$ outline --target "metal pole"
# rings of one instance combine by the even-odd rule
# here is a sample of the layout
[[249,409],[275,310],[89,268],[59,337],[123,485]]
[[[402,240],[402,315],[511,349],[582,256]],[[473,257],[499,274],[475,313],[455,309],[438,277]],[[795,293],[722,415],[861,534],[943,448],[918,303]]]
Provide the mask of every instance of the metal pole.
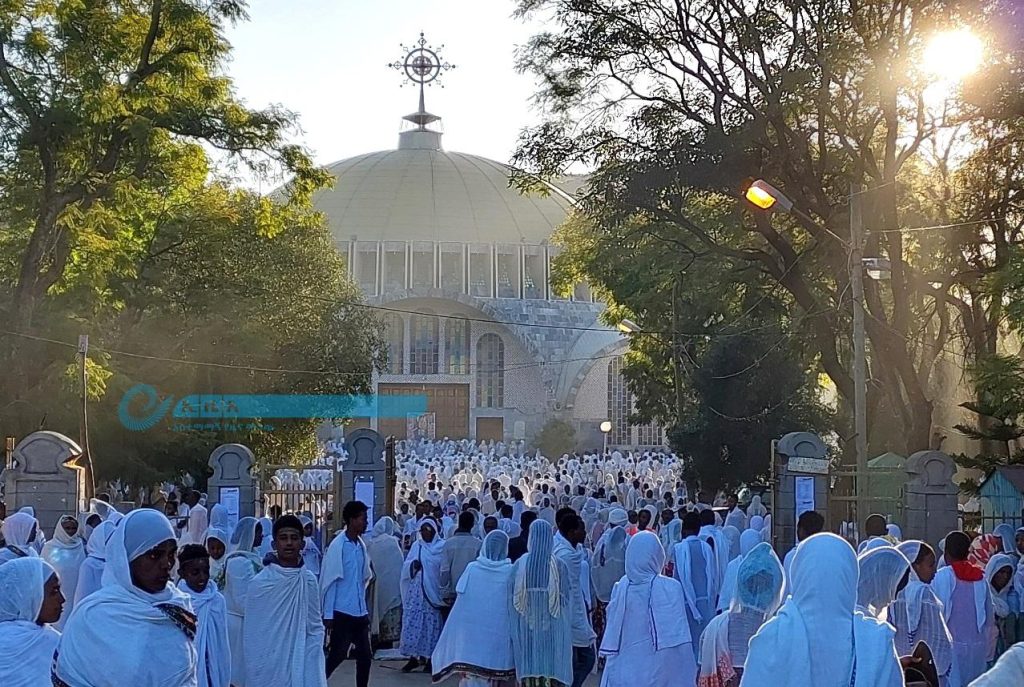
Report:
[[603,432],[604,438],[604,446],[603,453],[605,457],[607,457],[608,437],[608,432]]
[[853,373],[854,395],[854,420],[856,463],[856,521],[859,529],[867,515],[867,459],[866,366],[863,275],[863,224],[862,203],[863,185],[851,183],[849,200],[851,241],[850,272],[853,306]]
[[678,339],[679,325],[679,319],[677,307],[679,287],[679,277],[677,274],[673,281],[671,310],[672,326],[671,340],[672,344],[672,356],[673,378],[675,397],[675,414],[676,426],[681,423],[684,403],[683,396],[681,350]]
[[85,503],[95,496],[95,473],[88,439],[87,378],[87,360],[89,340],[88,335],[82,334],[79,338],[79,344],[78,348],[80,368],[81,400],[80,429],[79,443],[85,457],[84,466],[85,471],[84,498]]

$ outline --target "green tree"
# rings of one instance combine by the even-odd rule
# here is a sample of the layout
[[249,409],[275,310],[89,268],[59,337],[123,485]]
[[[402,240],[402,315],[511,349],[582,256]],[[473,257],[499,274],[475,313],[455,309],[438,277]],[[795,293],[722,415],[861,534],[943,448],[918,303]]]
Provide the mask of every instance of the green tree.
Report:
[[244,18],[245,3],[238,0],[128,0],[116,3],[14,0],[0,7],[0,199],[7,243],[16,247],[5,320],[14,331],[29,332],[45,297],[75,273],[90,250],[101,250],[106,260],[90,260],[89,272],[100,290],[110,271],[147,241],[146,226],[136,222],[182,173],[179,142],[198,141],[243,160],[262,173],[276,171],[290,177],[288,203],[302,203],[327,179],[300,148],[284,141],[293,116],[282,109],[250,110],[238,102],[222,69],[230,48],[223,34],[226,24]]
[[[1006,264],[987,247],[993,230],[1012,244],[1020,238],[983,213],[982,190],[954,188],[972,173],[956,164],[963,154],[990,147],[978,132],[1012,111],[1012,88],[998,88],[1007,107],[986,109],[954,92],[939,105],[930,98],[931,77],[921,66],[925,42],[936,30],[968,24],[988,37],[989,63],[983,77],[1009,85],[1019,70],[1018,38],[1005,31],[1014,8],[992,0],[971,6],[894,0],[827,3],[769,0],[750,5],[718,0],[690,2],[591,0],[519,0],[520,14],[543,13],[555,26],[535,36],[521,54],[521,67],[543,81],[537,97],[548,117],[522,136],[515,161],[528,173],[519,180],[525,185],[580,163],[595,170],[581,211],[600,226],[655,225],[686,249],[665,246],[684,265],[695,251],[723,262],[730,268],[710,275],[706,289],[727,291],[736,274],[754,273],[778,289],[791,320],[799,320],[803,338],[843,399],[853,399],[849,346],[850,282],[849,206],[852,183],[865,185],[866,254],[889,258],[892,276],[883,282],[867,281],[865,292],[870,360],[869,411],[875,415],[886,407],[896,421],[888,445],[909,451],[932,446],[936,361],[956,343],[976,357],[998,329],[998,298],[971,299]],[[750,211],[734,216],[729,226],[706,224],[687,200],[695,194],[734,203],[744,179],[767,178],[785,191],[802,212],[788,217]],[[905,229],[948,224],[955,226],[921,233]],[[954,150],[939,143],[952,137],[961,145]]]
[[[604,316],[609,325],[629,321],[638,326],[624,360],[623,373],[636,397],[635,422],[655,420],[667,427],[670,447],[687,458],[687,480],[712,490],[766,477],[770,441],[792,430],[825,431],[830,413],[823,405],[812,354],[802,339],[800,321],[788,321],[785,308],[766,279],[742,262],[735,265],[709,254],[666,223],[633,221],[626,225],[595,225],[578,214],[557,231],[553,240],[564,247],[554,266],[555,287],[566,289],[584,278],[609,304]],[[716,230],[728,231],[728,206],[707,203],[692,193],[690,211]]]
[[[201,478],[210,447],[223,441],[245,441],[266,461],[281,462],[311,458],[314,420],[269,421],[275,431],[192,428],[179,433],[166,423],[146,432],[130,432],[118,421],[118,403],[130,387],[142,382],[175,399],[194,393],[319,394],[366,393],[374,365],[380,362],[379,324],[348,279],[321,217],[310,208],[310,195],[331,180],[299,146],[287,142],[295,117],[283,109],[248,110],[236,97],[223,68],[229,53],[224,27],[244,18],[245,2],[161,0],[103,3],[72,0],[41,3],[15,0],[0,5],[0,313],[5,321],[0,357],[7,372],[0,382],[0,417],[5,435],[20,436],[42,426],[75,435],[81,389],[73,358],[78,333],[91,335],[89,378],[91,447],[99,475],[144,484],[188,470]],[[229,164],[244,164],[263,184],[282,183],[274,199],[233,187],[207,151]]]

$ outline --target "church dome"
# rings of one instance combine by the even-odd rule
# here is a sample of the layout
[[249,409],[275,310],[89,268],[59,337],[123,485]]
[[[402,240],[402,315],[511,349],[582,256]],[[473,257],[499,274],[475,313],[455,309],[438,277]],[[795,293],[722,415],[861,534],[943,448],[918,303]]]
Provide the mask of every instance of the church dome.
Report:
[[552,186],[549,193],[524,195],[509,185],[510,166],[478,156],[444,151],[433,145],[403,144],[399,149],[371,153],[340,161],[327,166],[336,180],[333,188],[318,192],[314,197],[314,206],[326,215],[334,240],[345,243],[355,237],[359,241],[419,241],[468,243],[541,244],[548,240],[554,228],[563,222],[572,207],[572,200],[563,190]]

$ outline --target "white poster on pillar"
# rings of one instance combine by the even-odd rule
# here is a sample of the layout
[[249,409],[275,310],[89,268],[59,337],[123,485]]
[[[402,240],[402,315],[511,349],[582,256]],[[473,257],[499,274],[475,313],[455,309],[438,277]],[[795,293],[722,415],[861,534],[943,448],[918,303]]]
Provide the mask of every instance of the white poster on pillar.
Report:
[[815,510],[815,477],[795,477],[795,491],[796,513],[797,520],[805,512]]
[[374,489],[375,485],[373,479],[357,480],[354,484],[354,500],[359,501],[366,505],[368,509],[367,518],[367,527],[370,529],[375,521],[374,516]]

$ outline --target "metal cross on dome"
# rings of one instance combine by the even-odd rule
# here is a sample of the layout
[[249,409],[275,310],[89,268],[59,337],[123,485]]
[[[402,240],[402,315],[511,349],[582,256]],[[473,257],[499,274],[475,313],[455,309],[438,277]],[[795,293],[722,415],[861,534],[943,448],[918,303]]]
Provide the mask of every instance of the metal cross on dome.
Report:
[[423,32],[422,31],[415,47],[400,46],[405,53],[401,61],[391,62],[388,66],[401,72],[409,82],[419,85],[421,89],[425,86],[436,82],[441,85],[437,80],[442,74],[457,67],[444,60],[438,55],[445,45],[435,47],[428,45]]

